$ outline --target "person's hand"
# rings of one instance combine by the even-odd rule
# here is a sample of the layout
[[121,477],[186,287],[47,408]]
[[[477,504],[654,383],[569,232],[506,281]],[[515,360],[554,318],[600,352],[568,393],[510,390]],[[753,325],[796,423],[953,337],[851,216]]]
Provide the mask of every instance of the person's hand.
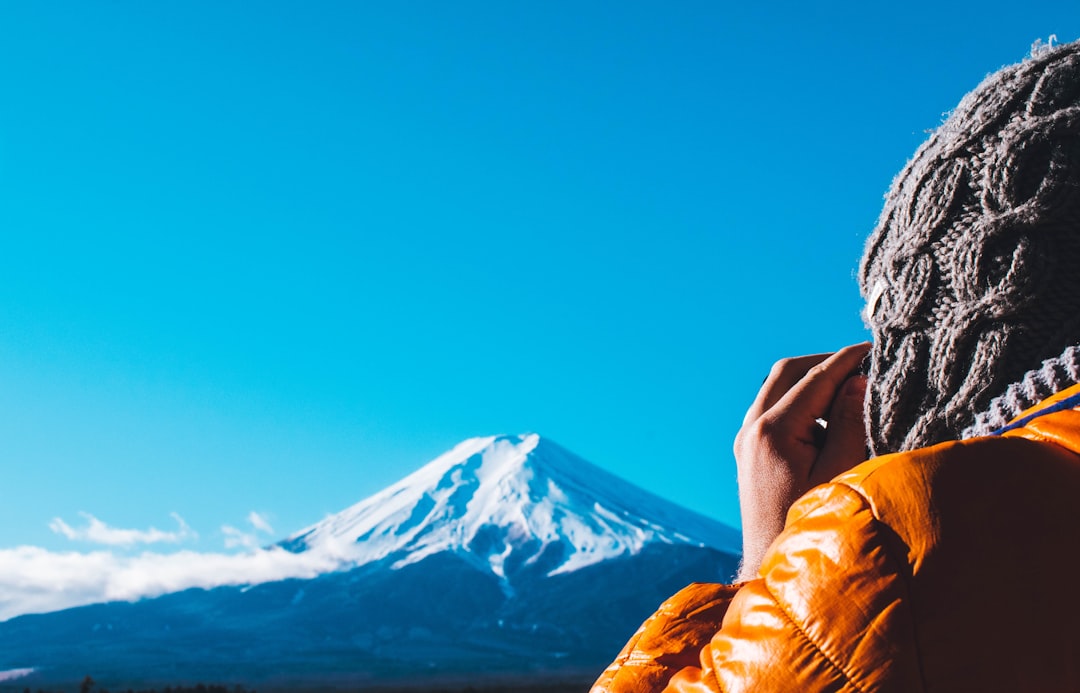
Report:
[[[743,558],[739,580],[755,578],[767,549],[783,528],[788,508],[805,492],[864,461],[866,457],[866,438],[863,408],[866,385],[866,377],[854,373],[871,346],[865,343],[847,347],[832,354],[821,354],[781,360],[775,364],[746,415],[734,444],[743,532]],[[818,419],[828,422],[824,429]]]

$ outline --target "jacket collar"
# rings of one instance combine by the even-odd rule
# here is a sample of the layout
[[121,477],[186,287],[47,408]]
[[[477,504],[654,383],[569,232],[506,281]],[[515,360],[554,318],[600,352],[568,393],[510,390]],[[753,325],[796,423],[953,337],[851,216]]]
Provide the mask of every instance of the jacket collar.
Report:
[[1080,385],[1075,385],[1050,397],[1022,413],[1005,426],[990,434],[1010,437],[1021,437],[1055,443],[1075,453],[1080,454]]

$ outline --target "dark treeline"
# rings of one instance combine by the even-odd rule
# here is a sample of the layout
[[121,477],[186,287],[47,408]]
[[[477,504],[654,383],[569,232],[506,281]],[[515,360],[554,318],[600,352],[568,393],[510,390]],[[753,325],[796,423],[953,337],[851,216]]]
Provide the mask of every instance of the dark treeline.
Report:
[[[415,686],[401,687],[378,686],[364,689],[368,693],[418,693],[422,690],[426,693],[579,693],[589,687],[587,683],[572,684],[568,683],[507,683],[507,684],[451,686],[437,686],[421,689]],[[88,675],[77,687],[77,693],[257,693],[256,689],[248,688],[240,684],[230,685],[197,683],[192,685],[174,685],[161,688],[126,688],[108,689],[100,686]],[[73,693],[74,689],[55,688],[51,689],[25,687],[22,693]],[[294,690],[298,692],[306,690],[302,687]],[[311,690],[324,690],[316,688]]]
[[[147,689],[119,689],[112,691],[102,687],[98,687],[92,677],[86,676],[79,685],[78,693],[256,693],[255,689],[249,689],[242,685],[226,686],[227,685],[197,683],[191,686],[167,686],[162,689],[153,688]],[[63,689],[49,690],[39,688],[35,691],[27,687],[22,693],[67,693]]]

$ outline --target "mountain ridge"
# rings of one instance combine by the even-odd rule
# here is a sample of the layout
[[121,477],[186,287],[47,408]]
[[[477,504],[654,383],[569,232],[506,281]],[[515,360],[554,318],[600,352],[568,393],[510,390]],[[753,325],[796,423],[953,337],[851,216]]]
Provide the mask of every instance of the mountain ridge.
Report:
[[265,554],[320,552],[336,559],[318,562],[335,568],[311,577],[293,577],[254,584],[191,588],[133,602],[102,603],[0,621],[0,670],[33,669],[13,690],[48,688],[79,681],[88,672],[105,688],[118,689],[210,681],[257,685],[260,691],[355,690],[359,685],[418,690],[437,681],[458,680],[480,685],[509,680],[533,682],[578,677],[584,686],[611,660],[642,620],[665,598],[691,581],[726,581],[738,566],[738,532],[617,478],[539,435],[471,438],[395,484],[287,538]]
[[[739,551],[739,536],[734,530],[635,486],[577,456],[547,438],[531,433],[469,438],[391,486],[283,540],[278,545],[293,552],[326,551],[348,556],[354,567],[395,555],[393,566],[399,568],[443,550],[485,560],[492,572],[505,581],[509,565],[535,563],[546,553],[548,560],[557,560],[548,575],[571,571],[618,556],[640,552],[645,544],[656,541],[712,547],[724,551]],[[562,552],[561,558],[553,559],[551,552]]]

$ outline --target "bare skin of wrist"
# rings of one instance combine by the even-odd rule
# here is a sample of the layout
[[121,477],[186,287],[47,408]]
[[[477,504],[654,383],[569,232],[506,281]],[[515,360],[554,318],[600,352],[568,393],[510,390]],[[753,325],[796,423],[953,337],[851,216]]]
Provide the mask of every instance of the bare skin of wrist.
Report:
[[[743,535],[743,558],[738,580],[748,580],[756,577],[768,547],[783,529],[787,511],[796,500],[813,487],[826,482],[864,461],[866,454],[866,438],[863,408],[866,386],[865,376],[854,374],[871,345],[864,343],[846,347],[836,352],[785,359],[776,363],[747,413],[734,445],[737,468]],[[819,419],[827,422],[827,428],[822,429]]]

